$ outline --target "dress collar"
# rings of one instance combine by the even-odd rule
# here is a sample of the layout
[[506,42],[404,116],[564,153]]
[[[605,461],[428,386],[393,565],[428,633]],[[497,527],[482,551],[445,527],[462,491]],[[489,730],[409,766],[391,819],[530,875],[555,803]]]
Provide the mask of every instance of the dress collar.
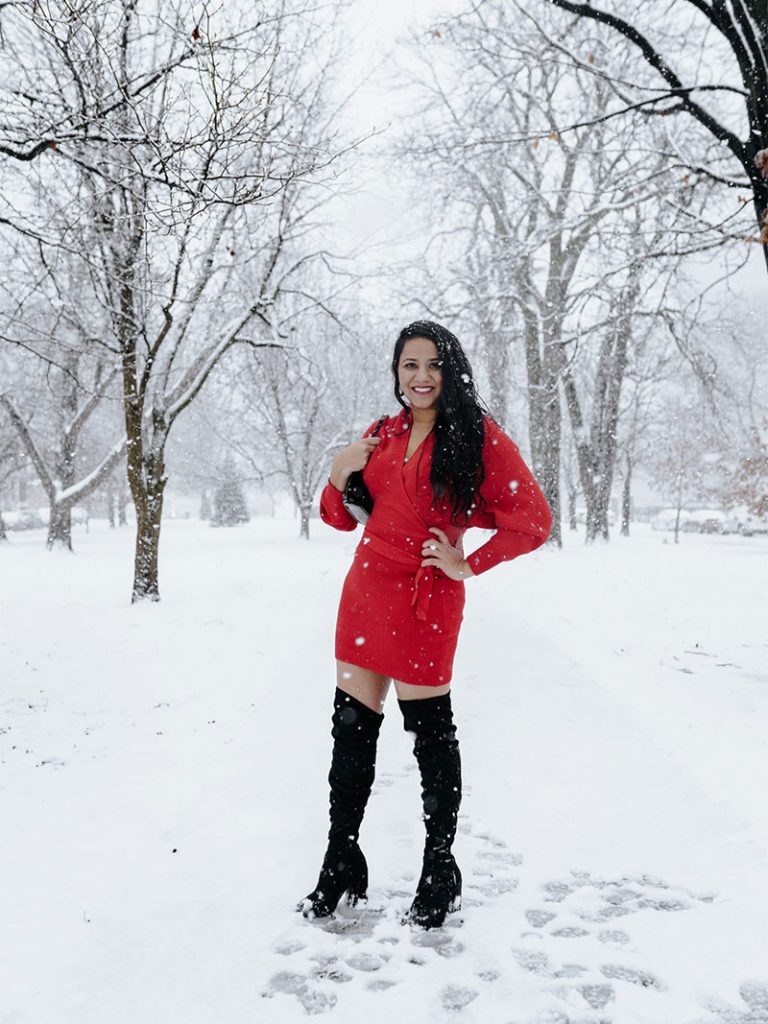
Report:
[[411,423],[411,415],[410,410],[401,409],[395,418],[394,423],[391,429],[391,433],[395,436],[399,436],[405,433],[410,429]]

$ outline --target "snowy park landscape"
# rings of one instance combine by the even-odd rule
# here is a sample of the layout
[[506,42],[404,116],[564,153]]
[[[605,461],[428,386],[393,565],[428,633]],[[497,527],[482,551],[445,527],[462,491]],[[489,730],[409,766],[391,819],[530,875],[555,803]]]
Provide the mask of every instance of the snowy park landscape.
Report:
[[74,535],[78,554],[45,551],[40,532],[18,535],[2,550],[0,662],[4,668],[0,726],[2,915],[7,939],[0,965],[1,1024],[288,1023],[316,1014],[334,1022],[410,1020],[540,1024],[757,1024],[768,1019],[768,806],[764,797],[768,700],[764,592],[768,560],[767,539],[689,535],[677,547],[642,525],[609,546],[584,546],[581,536],[470,581],[453,688],[466,785],[455,851],[465,877],[463,909],[433,933],[400,924],[418,876],[423,835],[416,768],[392,694],[385,710],[376,785],[360,838],[372,871],[368,906],[341,908],[330,922],[306,922],[293,907],[313,883],[325,839],[330,702],[334,684],[332,637],[338,592],[360,532],[343,537],[317,523],[313,542],[298,541],[293,518],[262,518],[233,530],[214,530],[196,521],[169,521],[164,528],[164,602],[127,606],[133,537],[97,521]]
[[[0,0],[0,923],[0,1024],[427,1024],[768,1024],[768,7],[765,0],[205,0]],[[372,511],[361,556],[347,575],[362,530],[343,532]],[[369,898],[353,907],[338,895],[366,889]],[[396,676],[381,722],[383,677]]]

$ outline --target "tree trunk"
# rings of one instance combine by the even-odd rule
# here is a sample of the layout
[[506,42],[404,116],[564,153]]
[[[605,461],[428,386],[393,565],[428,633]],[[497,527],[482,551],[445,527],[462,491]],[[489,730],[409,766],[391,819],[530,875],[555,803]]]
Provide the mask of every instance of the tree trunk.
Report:
[[678,488],[676,513],[674,533],[674,543],[679,544],[679,533],[682,503],[682,475],[681,475]]
[[107,509],[108,522],[111,529],[115,528],[116,523],[115,516],[115,508],[116,498],[114,485],[111,479],[106,489],[105,497]]
[[127,526],[127,506],[129,497],[127,489],[124,484],[121,484],[117,497],[117,502],[118,526]]
[[621,536],[630,536],[631,491],[631,468],[627,466],[622,489],[622,506],[621,529]]
[[311,506],[303,505],[300,508],[301,523],[300,521],[300,538],[308,540],[310,539],[310,514]]
[[[757,168],[754,163],[754,153],[749,158],[746,168],[751,180],[753,192],[755,209],[758,225],[758,237],[763,252],[765,263],[768,270],[768,169]],[[758,145],[762,145],[765,141],[764,137],[757,143],[759,135],[755,130],[750,149],[756,149]],[[768,98],[764,96],[764,103]]]
[[595,380],[590,432],[588,439],[574,378],[569,371],[564,374],[563,383],[567,406],[576,444],[580,478],[586,506],[586,538],[589,543],[600,537],[605,540],[610,538],[608,516],[615,469],[617,428],[622,387],[626,369],[628,345],[631,338],[631,314],[635,307],[639,290],[637,283],[639,271],[636,267],[630,278],[630,283],[621,293],[616,319],[602,341]]
[[[634,283],[621,296],[618,319],[607,345],[601,354],[601,366],[598,381],[599,404],[593,412],[592,443],[596,467],[595,496],[595,524],[604,540],[609,540],[608,515],[613,484],[616,458],[617,432],[621,393],[626,369],[628,345],[632,331],[631,314],[635,307],[638,291]],[[640,275],[637,268],[632,276],[635,282]]]
[[596,538],[599,527],[595,489],[596,475],[593,450],[586,437],[586,432],[574,379],[570,372],[565,372],[563,379],[563,387],[576,450],[579,476],[585,503],[586,525],[586,539],[589,543]]
[[165,484],[165,480],[161,475],[147,480],[147,485],[139,496],[134,493],[134,502],[137,518],[137,525],[133,589],[131,604],[143,600],[160,601],[158,563],[162,508]]
[[578,491],[575,485],[570,484],[568,488],[568,505],[569,527],[572,532],[578,529],[576,506]]
[[488,376],[490,405],[491,411],[506,430],[508,426],[508,404],[510,349],[507,340],[488,318],[481,314],[481,322],[485,339],[484,352]]
[[7,540],[7,536],[5,524],[3,518],[1,511],[0,514],[0,541]]
[[561,421],[558,386],[556,380],[550,380],[543,393],[531,388],[529,408],[529,424],[532,459],[534,474],[546,498],[552,512],[553,520],[552,529],[549,541],[561,548],[562,538],[560,517],[561,511],[560,488],[560,457]]
[[49,507],[49,522],[47,540],[47,546],[49,550],[59,547],[72,551],[71,504],[59,505],[52,503]]

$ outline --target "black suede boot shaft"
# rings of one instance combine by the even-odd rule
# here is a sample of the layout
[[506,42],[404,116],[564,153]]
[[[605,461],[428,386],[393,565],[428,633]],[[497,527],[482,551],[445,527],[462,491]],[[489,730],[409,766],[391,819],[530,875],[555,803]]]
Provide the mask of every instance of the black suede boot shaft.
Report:
[[461,798],[461,764],[459,746],[453,721],[450,693],[433,698],[408,701],[397,700],[403,715],[405,731],[415,734],[414,751],[421,773],[423,806],[426,831],[425,853],[449,852],[454,841]]
[[460,907],[461,874],[451,851],[455,837],[461,797],[461,760],[452,713],[450,693],[436,697],[410,701],[397,700],[403,715],[405,731],[414,734],[414,752],[420,769],[425,828],[426,832],[422,872],[415,897],[407,916],[407,920],[426,928],[441,926],[447,913]]
[[374,779],[377,742],[384,715],[376,712],[337,687],[335,694],[332,721],[333,751],[328,779],[330,787],[329,807],[330,823],[327,848],[316,887],[297,907],[305,916],[324,917],[332,914],[345,891],[349,902],[353,904],[366,897],[368,880],[367,862],[358,844],[360,828]]
[[357,842],[365,809],[375,777],[375,766],[378,737],[384,715],[374,711],[355,698],[336,687],[331,732],[334,741],[331,763],[328,779],[330,787],[330,818],[329,841]]

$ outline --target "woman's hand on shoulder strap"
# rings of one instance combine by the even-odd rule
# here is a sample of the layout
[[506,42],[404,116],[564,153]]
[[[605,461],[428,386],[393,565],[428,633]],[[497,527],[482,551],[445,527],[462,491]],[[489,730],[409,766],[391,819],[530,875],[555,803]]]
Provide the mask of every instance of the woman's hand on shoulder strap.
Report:
[[331,483],[339,490],[343,491],[351,473],[364,469],[372,453],[382,440],[381,436],[369,436],[357,441],[338,452],[333,461],[330,477]]
[[423,560],[421,566],[431,565],[440,569],[445,575],[454,580],[461,581],[474,575],[464,556],[462,541],[460,539],[456,546],[452,546],[447,536],[441,529],[431,526],[430,531],[436,537],[424,541],[422,552]]

